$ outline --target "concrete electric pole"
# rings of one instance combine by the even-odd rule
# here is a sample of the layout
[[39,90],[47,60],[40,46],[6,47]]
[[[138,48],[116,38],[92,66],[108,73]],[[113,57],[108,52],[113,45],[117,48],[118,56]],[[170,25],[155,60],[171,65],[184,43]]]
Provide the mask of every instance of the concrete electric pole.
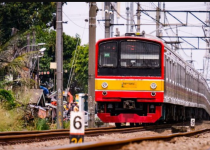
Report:
[[34,47],[36,39],[34,38],[36,38],[35,34],[36,34],[34,30],[33,32],[33,38],[32,43],[33,47],[32,45],[32,51],[36,50],[35,49],[35,45]]
[[134,23],[133,10],[133,2],[130,2],[130,30],[131,34],[133,31]]
[[137,32],[140,32],[140,18],[141,14],[140,9],[140,3],[138,1],[137,6]]
[[160,36],[160,32],[159,27],[160,29],[160,22],[159,24],[160,20],[160,16],[161,18],[160,14],[161,6],[161,2],[158,2],[158,7],[156,8],[157,10],[156,14],[156,18],[157,22],[156,23],[156,36]]
[[110,11],[109,13],[110,9],[110,2],[105,2],[104,11],[105,9],[105,38],[109,38],[110,36]]
[[27,36],[27,52],[30,52],[30,45],[29,47],[30,43],[30,33],[28,33]]
[[90,10],[89,11],[89,55],[88,72],[88,111],[90,114],[88,122],[88,126],[91,128],[93,128],[95,123],[95,52],[96,34],[96,11],[97,9],[96,2],[89,2],[89,6]]
[[127,19],[126,17],[127,21],[126,28],[126,33],[130,32],[129,31],[129,2],[126,2],[126,9]]
[[[30,52],[30,45],[29,47],[30,43],[30,33],[28,33],[27,36],[27,53]],[[30,58],[28,65],[29,69],[29,73],[28,71],[29,75],[28,73],[28,78],[31,78],[30,74],[31,74],[32,63],[32,59]]]
[[[113,6],[111,6],[110,17],[111,15],[111,22],[110,20],[111,24],[115,24],[114,23],[114,8],[112,7],[116,7],[116,2],[112,3]],[[114,29],[113,25],[110,26],[111,33],[111,37],[115,36],[114,35],[113,27]]]
[[56,20],[56,53],[57,73],[56,79],[57,87],[56,85],[57,95],[57,129],[63,129],[63,60],[63,44],[62,35],[63,31],[62,24],[62,2],[57,2],[57,6],[56,15],[57,19]]
[[[208,71],[209,73],[209,67],[210,69],[209,64],[210,54],[210,50],[207,50],[206,50],[203,60],[203,71],[204,77],[205,79],[209,79],[209,75]],[[208,26],[207,29],[206,27],[204,31],[205,33],[205,34],[207,37],[210,36],[210,29]],[[207,13],[206,17],[206,21],[207,25],[210,25],[210,17],[209,13]],[[208,39],[207,38],[206,45],[207,49],[210,47],[210,40]],[[208,11],[210,10],[210,2],[206,2],[207,10]]]

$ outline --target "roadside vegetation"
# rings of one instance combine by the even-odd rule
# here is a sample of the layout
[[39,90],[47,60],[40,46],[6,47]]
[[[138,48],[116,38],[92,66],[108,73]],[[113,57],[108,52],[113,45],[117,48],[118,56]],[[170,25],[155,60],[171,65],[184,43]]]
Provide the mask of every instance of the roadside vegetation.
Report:
[[[27,35],[30,35],[30,43],[32,43],[33,35],[35,31],[35,44],[40,43],[46,43],[45,46],[46,50],[43,57],[40,58],[39,65],[39,69],[43,71],[49,70],[50,66],[50,62],[55,62],[56,32],[53,28],[52,20],[56,11],[56,2],[29,2],[25,3],[17,2],[0,2],[0,27],[1,25],[0,34],[0,112],[1,116],[0,123],[0,131],[11,131],[34,130],[43,130],[56,129],[56,124],[48,121],[47,119],[36,118],[30,119],[30,114],[28,106],[31,95],[28,94],[28,89],[35,88],[36,83],[35,79],[30,76],[28,69],[29,63],[33,56],[39,53],[37,46],[34,51],[26,52],[27,44]],[[88,65],[88,53],[89,45],[81,45],[81,40],[79,35],[75,35],[75,37],[70,36],[63,33],[63,70],[67,70],[63,77],[63,85],[65,90],[69,81],[69,77],[70,71],[72,71],[71,84],[76,87],[73,94],[80,92],[87,93]],[[64,128],[69,128],[69,122],[64,122]],[[16,52],[21,52],[17,57],[14,57]],[[43,82],[49,79],[43,76]],[[53,73],[51,73],[51,77],[53,78]]]

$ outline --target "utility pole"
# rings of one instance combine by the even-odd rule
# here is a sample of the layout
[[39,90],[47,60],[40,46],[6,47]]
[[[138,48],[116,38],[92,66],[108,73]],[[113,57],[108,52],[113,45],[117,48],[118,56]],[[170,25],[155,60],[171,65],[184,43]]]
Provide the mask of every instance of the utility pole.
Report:
[[[115,11],[115,16],[116,16],[116,23],[118,24],[118,20],[120,17],[118,13],[120,13],[120,2],[115,2],[115,6],[117,6],[115,8],[117,7],[117,12]],[[117,12],[119,12],[117,13]]]
[[133,2],[130,2],[130,24],[131,24],[130,28],[130,32],[133,32],[134,21],[133,14]]
[[160,14],[161,6],[161,2],[158,2],[158,7],[155,9],[157,10],[156,13],[156,21],[157,19],[156,26],[156,36],[160,36],[160,29],[159,31],[160,26],[159,21],[160,23],[160,16],[161,18]]
[[30,33],[28,33],[27,36],[27,52],[30,52],[30,45],[29,47],[30,43]]
[[110,12],[109,14],[110,8],[110,2],[105,2],[104,11],[105,9],[105,38],[109,38],[110,36]]
[[129,31],[129,5],[128,7],[129,3],[130,2],[126,2],[126,6],[127,4],[126,8],[127,20],[126,29],[126,33],[130,32]]
[[[204,78],[208,79],[206,78],[208,78],[209,66],[210,53],[209,49],[208,51],[207,49],[203,59],[204,60],[204,58],[206,58],[205,60],[205,64],[204,61],[203,60],[203,64],[204,62],[203,67]],[[208,13],[207,13],[206,17],[206,21],[207,25],[210,25],[210,14]],[[205,34],[206,36],[210,36],[210,29],[209,27],[203,32],[207,32]],[[206,8],[208,12],[210,10],[210,2],[206,2],[207,8]],[[206,43],[206,47],[209,48],[210,44],[209,45],[210,40],[207,39]]]
[[[95,52],[96,34],[96,8],[97,10],[96,2],[89,2],[89,9],[90,7],[89,14],[89,55],[88,72],[88,111],[90,115],[89,118],[88,122],[88,126],[91,128],[93,128],[95,123]],[[105,3],[107,3],[106,1]],[[107,19],[106,17],[105,19]]]
[[37,89],[39,89],[39,55],[38,53],[37,60]]
[[[179,49],[179,43],[176,44],[175,42],[175,51]],[[176,36],[178,37],[178,27],[176,25]],[[178,39],[177,37],[177,42],[179,42],[179,37]]]
[[[30,73],[31,75],[31,71],[32,63],[33,58],[30,58],[29,61],[28,65],[27,65],[29,69],[29,71],[28,74],[29,72],[28,78],[31,78]],[[30,43],[30,33],[28,33],[27,36],[27,52],[30,52],[30,45],[29,47]]]
[[32,51],[36,50],[35,49],[35,45],[34,47],[35,43],[35,39],[36,41],[35,36],[35,31],[33,29],[33,38],[32,43],[33,47],[32,45]]
[[[117,6],[115,4],[117,3],[112,3],[113,6],[111,6],[111,14],[110,12],[111,18],[111,24],[115,24],[114,23],[114,11],[113,7]],[[113,37],[114,36],[113,25],[111,25],[110,29],[111,27],[111,37]]]
[[140,8],[140,3],[138,1],[137,6],[137,32],[140,32],[140,19],[141,15]]
[[[32,51],[36,50],[35,49],[35,45],[34,47],[35,43],[35,32],[33,28],[33,33],[32,46]],[[33,86],[38,89],[38,83]],[[39,78],[34,74],[34,78],[35,82],[36,80],[35,81],[36,77]],[[33,61],[32,63],[30,69],[33,65]],[[37,65],[37,69],[38,71],[38,67]],[[35,72],[31,73],[33,74]]]
[[116,35],[114,36],[118,36],[116,37],[120,36],[120,30],[119,32],[118,28],[116,28]]
[[56,18],[57,16],[56,23],[56,57],[57,69],[56,74],[57,72],[56,78],[57,87],[56,85],[57,94],[57,129],[63,129],[63,66],[62,62],[63,58],[62,54],[63,49],[62,30],[63,30],[62,23],[62,2],[57,2],[56,9]]

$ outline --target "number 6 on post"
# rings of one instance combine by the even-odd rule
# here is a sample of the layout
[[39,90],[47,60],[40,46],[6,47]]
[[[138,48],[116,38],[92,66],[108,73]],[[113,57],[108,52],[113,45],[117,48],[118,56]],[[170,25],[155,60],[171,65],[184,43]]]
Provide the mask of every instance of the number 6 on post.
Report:
[[70,143],[80,143],[84,142],[84,111],[80,112],[74,112],[72,111],[70,115]]

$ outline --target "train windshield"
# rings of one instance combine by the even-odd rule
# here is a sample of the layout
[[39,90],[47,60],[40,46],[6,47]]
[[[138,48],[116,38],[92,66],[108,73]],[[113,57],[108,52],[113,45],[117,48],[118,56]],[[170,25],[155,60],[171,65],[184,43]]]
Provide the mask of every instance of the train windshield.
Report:
[[99,67],[117,67],[117,42],[107,42],[109,43],[104,43],[99,46],[100,51],[99,54]]
[[120,66],[122,67],[126,67],[131,68],[129,67],[136,68],[159,68],[160,66],[160,54],[161,48],[160,50],[160,45],[156,44],[157,43],[152,43],[140,41],[122,41],[120,44]]
[[98,56],[98,70],[97,68],[98,75],[115,76],[157,76],[157,77],[161,76],[161,46],[159,43],[155,42],[145,41],[141,40],[121,39],[117,40],[106,41],[99,43]]

